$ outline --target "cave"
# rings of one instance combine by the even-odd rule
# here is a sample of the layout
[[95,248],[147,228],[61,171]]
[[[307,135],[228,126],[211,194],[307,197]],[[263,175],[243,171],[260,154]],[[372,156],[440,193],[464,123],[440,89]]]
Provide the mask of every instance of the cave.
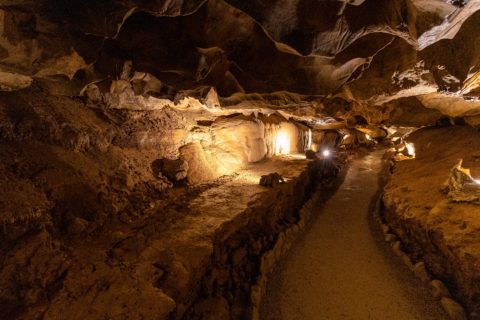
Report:
[[480,0],[0,0],[0,320],[324,320],[328,319],[457,320],[480,319]]

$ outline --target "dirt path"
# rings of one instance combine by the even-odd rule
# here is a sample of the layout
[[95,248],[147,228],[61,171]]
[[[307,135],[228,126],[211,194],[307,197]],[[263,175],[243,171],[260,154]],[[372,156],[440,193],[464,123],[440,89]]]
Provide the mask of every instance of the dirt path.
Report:
[[304,236],[298,242],[270,278],[266,296],[261,312],[263,320],[294,320],[298,319],[333,320],[393,319],[397,320],[442,320],[447,318],[437,302],[432,299],[427,290],[389,249],[381,237],[381,233],[371,221],[369,206],[378,191],[378,175],[382,166],[382,151],[376,151],[352,162],[344,182],[337,192],[325,205]]

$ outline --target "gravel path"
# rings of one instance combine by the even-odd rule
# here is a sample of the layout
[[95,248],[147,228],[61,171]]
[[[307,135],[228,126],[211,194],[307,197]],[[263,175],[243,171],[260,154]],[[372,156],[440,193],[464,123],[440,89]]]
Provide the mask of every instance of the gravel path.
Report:
[[393,319],[397,320],[442,320],[447,318],[440,306],[430,295],[426,287],[418,281],[403,263],[392,253],[383,239],[380,231],[372,221],[369,211],[369,204],[375,197],[378,190],[378,175],[382,166],[381,158],[384,151],[376,151],[352,162],[344,182],[334,196],[330,198],[305,234],[293,247],[290,254],[283,260],[269,280],[267,292],[261,312],[263,320],[294,320],[298,319],[333,320]]

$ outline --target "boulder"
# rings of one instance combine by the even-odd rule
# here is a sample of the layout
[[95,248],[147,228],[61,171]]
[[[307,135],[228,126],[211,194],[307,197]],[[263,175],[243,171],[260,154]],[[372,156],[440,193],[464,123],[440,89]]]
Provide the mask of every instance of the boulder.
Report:
[[187,162],[181,159],[177,159],[171,160],[173,159],[161,158],[163,159],[158,159],[153,162],[151,166],[155,176],[159,179],[162,175],[166,177],[173,182],[177,182],[186,178],[189,167]]
[[199,142],[194,142],[183,146],[179,149],[181,159],[188,163],[187,177],[188,183],[192,185],[214,180],[226,173],[220,166],[217,159],[210,156]]
[[480,204],[480,186],[476,180],[471,176],[470,170],[462,166],[463,161],[461,158],[456,165],[452,168],[450,172],[450,176],[444,185],[444,189],[448,194],[449,199],[455,202],[469,202],[473,203]]
[[261,176],[259,184],[266,187],[274,187],[279,184],[284,183],[285,183],[285,180],[284,179],[279,173],[275,172],[276,173],[271,173],[267,175],[263,175]]

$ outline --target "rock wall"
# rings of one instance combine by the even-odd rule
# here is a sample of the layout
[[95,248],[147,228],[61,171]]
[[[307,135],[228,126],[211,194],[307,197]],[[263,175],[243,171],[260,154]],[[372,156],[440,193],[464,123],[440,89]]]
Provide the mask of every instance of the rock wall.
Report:
[[[0,175],[5,183],[0,186],[0,204],[1,246],[0,270],[1,282],[0,304],[8,318],[46,313],[48,319],[64,312],[68,305],[82,318],[90,307],[96,315],[105,312],[103,303],[110,299],[120,299],[118,292],[134,288],[120,300],[129,301],[141,310],[149,309],[140,301],[152,299],[163,301],[164,305],[152,311],[156,316],[172,312],[172,299],[150,283],[136,284],[120,266],[132,257],[128,251],[144,242],[135,232],[125,240],[125,235],[113,231],[120,225],[132,228],[155,216],[164,228],[172,223],[171,215],[183,216],[192,213],[185,207],[194,197],[184,200],[186,189],[194,192],[220,184],[236,175],[239,170],[277,153],[276,136],[284,130],[290,147],[288,152],[302,152],[308,148],[310,127],[289,119],[272,110],[229,110],[220,108],[215,90],[208,91],[203,101],[188,96],[176,101],[143,96],[156,83],[146,75],[132,74],[125,63],[122,78],[108,84],[109,92],[101,93],[99,84],[88,86],[83,97],[57,96],[46,94],[41,87],[34,86],[17,91],[0,93]],[[97,291],[97,281],[109,283],[109,288],[93,302],[90,294]],[[84,243],[99,245],[97,253],[89,252]],[[175,207],[179,210],[154,211],[159,207]],[[100,272],[92,274],[82,269],[87,266]],[[138,314],[132,308],[125,314],[134,317]],[[257,185],[260,177],[255,177],[253,184]],[[51,304],[53,298],[62,301]],[[66,295],[72,299],[64,303]],[[123,249],[111,248],[118,245]]]

